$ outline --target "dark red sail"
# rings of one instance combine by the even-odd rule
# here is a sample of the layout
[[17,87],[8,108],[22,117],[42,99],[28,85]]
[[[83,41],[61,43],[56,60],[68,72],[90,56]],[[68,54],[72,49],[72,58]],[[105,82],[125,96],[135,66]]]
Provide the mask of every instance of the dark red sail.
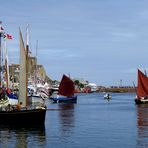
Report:
[[74,83],[70,78],[65,75],[63,75],[59,88],[58,94],[61,95],[65,96],[70,97],[74,95]]
[[137,91],[137,95],[139,99],[142,97],[147,97],[148,95],[148,77],[145,75],[138,69],[138,80]]

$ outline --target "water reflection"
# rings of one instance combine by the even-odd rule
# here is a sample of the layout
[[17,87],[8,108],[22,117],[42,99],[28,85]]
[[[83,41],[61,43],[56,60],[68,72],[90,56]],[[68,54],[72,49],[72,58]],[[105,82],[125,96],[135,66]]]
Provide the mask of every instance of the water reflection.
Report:
[[138,147],[148,147],[148,104],[140,104],[142,105],[137,105],[137,126],[138,130],[137,133],[138,131],[138,136],[137,143]]
[[1,147],[10,147],[11,144],[11,147],[19,148],[36,147],[38,146],[45,147],[46,136],[45,131],[45,127],[37,128],[22,128],[6,127],[0,127],[0,143]]
[[59,104],[59,118],[60,122],[61,132],[62,136],[64,134],[68,134],[72,133],[70,132],[74,126],[74,104]]

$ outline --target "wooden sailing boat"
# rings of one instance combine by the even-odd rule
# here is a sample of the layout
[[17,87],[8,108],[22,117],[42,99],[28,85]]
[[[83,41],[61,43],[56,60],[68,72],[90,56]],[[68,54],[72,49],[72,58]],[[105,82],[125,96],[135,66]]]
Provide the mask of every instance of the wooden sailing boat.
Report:
[[147,104],[148,102],[148,77],[138,69],[138,83],[136,91],[137,89],[137,96],[135,100],[135,103],[138,104]]
[[46,110],[47,109],[43,107],[39,107],[33,108],[32,106],[28,106],[27,101],[27,87],[28,77],[27,79],[28,72],[27,67],[28,69],[27,59],[28,61],[28,48],[26,45],[26,49],[25,49],[23,40],[21,30],[20,33],[20,76],[19,93],[19,102],[22,102],[23,104],[24,109],[20,110],[14,110],[16,109],[4,111],[0,111],[0,124],[8,125],[23,126],[43,126],[45,121]]
[[53,95],[50,97],[53,101],[58,103],[59,101],[59,103],[62,102],[69,102],[76,103],[77,101],[77,96],[74,95],[74,92],[75,88],[74,83],[70,78],[65,75],[64,74],[60,83],[59,90],[58,88],[58,93],[59,94]]

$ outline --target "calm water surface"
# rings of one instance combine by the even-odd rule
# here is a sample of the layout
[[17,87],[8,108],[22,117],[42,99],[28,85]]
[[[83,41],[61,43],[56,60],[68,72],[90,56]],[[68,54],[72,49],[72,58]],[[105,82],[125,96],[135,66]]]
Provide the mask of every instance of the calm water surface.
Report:
[[91,94],[79,94],[77,104],[48,104],[48,108],[57,109],[47,111],[46,117],[45,128],[39,129],[29,128],[31,129],[19,128],[8,128],[0,127],[0,148],[25,148],[29,147],[34,148],[94,148],[118,148],[116,147],[125,148],[148,148],[148,105],[141,105],[139,106],[135,105],[134,100],[135,94],[127,93],[124,94],[120,93],[115,93],[111,94],[113,99],[109,101],[103,99],[103,93],[93,93]]

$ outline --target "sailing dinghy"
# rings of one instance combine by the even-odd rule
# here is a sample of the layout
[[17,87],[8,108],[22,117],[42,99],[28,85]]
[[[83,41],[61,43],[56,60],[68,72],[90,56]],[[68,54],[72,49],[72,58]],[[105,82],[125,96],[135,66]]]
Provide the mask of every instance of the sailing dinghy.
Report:
[[137,95],[135,101],[136,104],[148,104],[148,77],[142,72],[138,69],[138,80],[137,91]]
[[74,95],[75,86],[73,81],[68,77],[65,75],[64,74],[60,83],[59,90],[58,88],[58,93],[56,94],[51,95],[50,97],[54,102],[59,103],[63,102],[66,103],[76,103],[77,101],[77,96]]

